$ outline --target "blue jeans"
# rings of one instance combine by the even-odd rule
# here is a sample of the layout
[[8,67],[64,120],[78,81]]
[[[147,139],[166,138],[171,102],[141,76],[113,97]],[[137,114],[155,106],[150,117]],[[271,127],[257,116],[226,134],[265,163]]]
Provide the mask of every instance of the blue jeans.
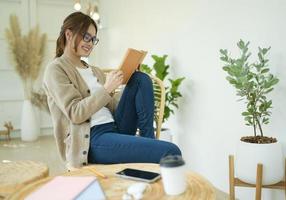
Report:
[[[91,163],[110,164],[119,163],[159,163],[161,158],[167,155],[181,155],[181,151],[175,144],[154,139],[154,130],[153,126],[154,112],[154,99],[152,82],[148,75],[141,72],[135,72],[131,77],[126,86],[114,115],[115,122],[108,123],[94,126],[91,129],[90,146],[88,156],[88,162]],[[137,128],[140,130],[140,137],[135,136]]]

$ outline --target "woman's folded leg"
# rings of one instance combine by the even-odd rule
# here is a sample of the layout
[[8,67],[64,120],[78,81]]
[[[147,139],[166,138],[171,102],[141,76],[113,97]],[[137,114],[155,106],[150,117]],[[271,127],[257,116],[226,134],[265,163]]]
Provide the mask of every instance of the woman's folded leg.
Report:
[[167,142],[149,138],[132,136],[123,134],[110,132],[111,133],[106,133],[100,134],[95,137],[91,140],[88,158],[89,163],[108,164],[121,163],[159,163],[161,158],[167,155],[181,155],[181,151],[175,144]]

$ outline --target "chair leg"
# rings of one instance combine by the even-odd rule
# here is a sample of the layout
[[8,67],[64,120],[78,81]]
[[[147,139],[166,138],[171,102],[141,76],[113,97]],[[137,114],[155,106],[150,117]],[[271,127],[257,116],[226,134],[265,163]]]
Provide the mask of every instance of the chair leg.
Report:
[[233,155],[229,155],[229,190],[230,200],[235,200],[235,190],[234,181],[235,183],[234,174],[234,157]]
[[286,198],[286,158],[285,160],[285,164],[284,168],[285,166],[284,173],[284,190],[285,200]]
[[263,170],[263,166],[262,164],[258,164],[257,166],[257,170],[256,183],[256,198],[254,199],[258,200],[261,200],[262,183],[262,176]]

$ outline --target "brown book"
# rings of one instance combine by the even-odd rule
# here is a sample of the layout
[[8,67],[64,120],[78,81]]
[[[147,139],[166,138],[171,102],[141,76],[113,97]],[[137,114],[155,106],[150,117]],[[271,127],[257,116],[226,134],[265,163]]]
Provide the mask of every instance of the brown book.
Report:
[[130,48],[128,48],[123,60],[119,67],[119,70],[122,70],[123,74],[123,84],[126,84],[130,78],[132,74],[136,71],[142,62],[145,57],[147,53],[147,51],[138,50]]

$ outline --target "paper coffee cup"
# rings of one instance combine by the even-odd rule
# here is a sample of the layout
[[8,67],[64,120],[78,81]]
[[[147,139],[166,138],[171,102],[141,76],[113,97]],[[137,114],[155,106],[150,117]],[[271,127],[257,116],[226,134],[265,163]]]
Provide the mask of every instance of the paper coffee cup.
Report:
[[184,192],[185,192],[187,185],[186,181],[185,168],[185,163],[181,156],[175,155],[170,155],[165,157],[160,160],[160,168],[164,189],[167,195],[178,195]]

